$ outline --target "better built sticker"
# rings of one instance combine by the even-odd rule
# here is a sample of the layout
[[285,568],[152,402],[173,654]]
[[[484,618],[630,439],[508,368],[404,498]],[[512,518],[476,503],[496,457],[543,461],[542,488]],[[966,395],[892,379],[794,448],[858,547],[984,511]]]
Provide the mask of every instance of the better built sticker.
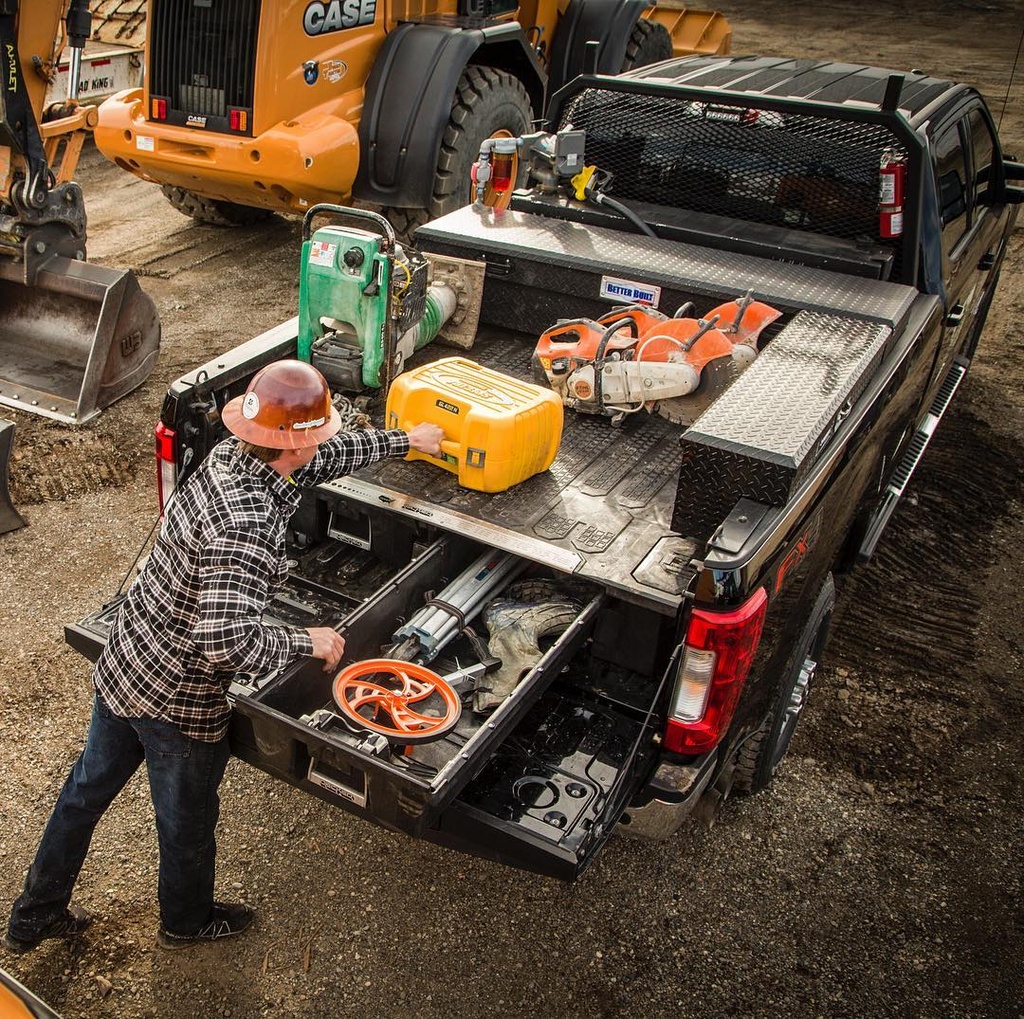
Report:
[[621,279],[604,276],[601,278],[600,293],[601,298],[618,303],[642,304],[657,308],[660,302],[661,288]]

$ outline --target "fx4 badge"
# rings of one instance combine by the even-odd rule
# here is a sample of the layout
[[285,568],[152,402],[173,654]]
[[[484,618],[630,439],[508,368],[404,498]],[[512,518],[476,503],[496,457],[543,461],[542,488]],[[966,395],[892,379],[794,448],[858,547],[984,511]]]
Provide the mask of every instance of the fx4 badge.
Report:
[[794,572],[803,562],[809,553],[813,551],[820,533],[821,525],[821,513],[816,513],[806,530],[795,540],[776,571],[774,587],[774,593],[778,594],[784,586],[788,576]]
[[303,26],[307,35],[316,36],[373,23],[376,15],[377,0],[330,0],[326,2],[315,0],[305,7],[303,18]]

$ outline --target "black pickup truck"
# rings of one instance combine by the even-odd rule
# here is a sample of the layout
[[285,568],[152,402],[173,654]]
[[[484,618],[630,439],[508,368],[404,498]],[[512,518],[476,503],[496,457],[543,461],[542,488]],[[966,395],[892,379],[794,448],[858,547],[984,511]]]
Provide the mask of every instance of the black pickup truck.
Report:
[[[304,492],[290,535],[293,567],[267,614],[285,624],[334,626],[347,638],[345,665],[373,659],[408,660],[420,618],[487,575],[501,575],[455,622],[453,638],[419,660],[450,681],[464,704],[455,725],[432,741],[389,739],[344,719],[319,662],[304,660],[271,675],[239,677],[231,687],[233,753],[269,773],[373,822],[478,855],[570,880],[581,872],[614,830],[668,836],[698,804],[708,811],[732,792],[757,793],[770,783],[808,700],[843,574],[868,558],[971,360],[985,321],[1022,191],[1023,167],[1003,157],[990,113],[976,89],[920,74],[804,60],[696,57],[670,61],[621,76],[584,75],[554,97],[550,135],[536,145],[549,171],[513,193],[507,209],[469,206],[420,228],[414,245],[426,259],[458,259],[481,266],[480,320],[467,359],[512,378],[535,381],[537,338],[557,322],[595,322],[629,301],[672,317],[729,303],[756,300],[778,314],[752,341],[757,356],[690,415],[661,415],[650,401],[604,413],[567,401],[561,443],[551,467],[499,493],[467,489],[453,472],[426,462],[386,462]],[[164,498],[225,435],[218,412],[265,363],[302,352],[294,318],[186,374],[170,387],[157,428],[157,457]],[[117,601],[67,629],[68,642],[94,661]],[[520,668],[511,692],[486,711],[475,710],[497,659]],[[633,355],[600,348],[591,382]],[[453,354],[436,342],[415,352],[406,369]],[[377,392],[369,416],[384,425],[383,392]],[[515,659],[510,633],[527,649]]]

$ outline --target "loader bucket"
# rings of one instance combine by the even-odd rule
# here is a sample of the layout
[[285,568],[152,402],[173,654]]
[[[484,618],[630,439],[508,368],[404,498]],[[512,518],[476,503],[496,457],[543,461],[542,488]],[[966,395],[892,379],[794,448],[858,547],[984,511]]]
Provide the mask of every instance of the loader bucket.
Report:
[[8,465],[10,460],[15,428],[14,422],[4,419],[0,419],[0,534],[15,530],[25,525],[25,521],[15,508],[9,496],[8,481]]
[[657,6],[648,9],[643,16],[661,24],[667,29],[672,40],[674,57],[693,55],[725,55],[731,51],[732,34],[731,25],[723,15],[716,11],[689,7],[680,0],[658,0]]
[[84,423],[122,396],[139,386],[152,371],[158,354],[160,327],[155,305],[130,271],[113,269],[56,256],[37,272],[34,285],[26,285],[21,267],[12,260],[0,259],[0,404],[72,424]]

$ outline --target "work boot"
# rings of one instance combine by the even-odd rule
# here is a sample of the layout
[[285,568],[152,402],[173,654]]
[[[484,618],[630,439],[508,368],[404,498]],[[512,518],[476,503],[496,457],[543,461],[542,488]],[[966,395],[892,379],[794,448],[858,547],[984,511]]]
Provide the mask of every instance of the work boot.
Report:
[[8,932],[4,937],[4,944],[9,950],[19,954],[33,950],[44,940],[77,936],[91,923],[92,917],[86,912],[76,907],[70,907],[64,911],[63,915],[49,924],[38,934],[30,940],[23,940],[15,937]]
[[208,921],[195,932],[188,934],[178,934],[161,927],[157,937],[157,944],[164,948],[171,949],[183,948],[199,943],[213,941],[235,936],[245,931],[254,921],[254,912],[244,904],[214,902]]

